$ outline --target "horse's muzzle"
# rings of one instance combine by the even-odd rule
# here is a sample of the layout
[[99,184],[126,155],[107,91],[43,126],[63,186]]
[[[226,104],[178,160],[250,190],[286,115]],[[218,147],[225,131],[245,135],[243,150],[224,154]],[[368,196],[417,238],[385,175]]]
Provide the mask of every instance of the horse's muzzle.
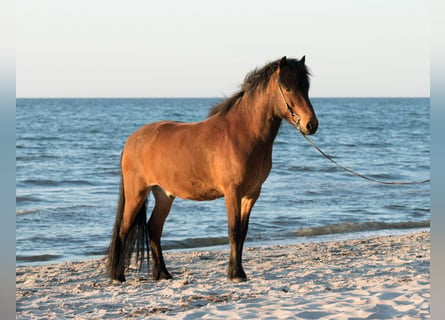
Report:
[[306,125],[307,126],[302,125],[300,121],[299,120],[296,124],[296,127],[302,134],[307,135],[311,135],[315,133],[317,131],[318,127],[318,121],[315,117],[315,119],[311,119]]
[[309,121],[306,126],[307,131],[306,135],[310,135],[315,133],[317,131],[318,127],[318,120],[316,119],[312,119],[314,120]]

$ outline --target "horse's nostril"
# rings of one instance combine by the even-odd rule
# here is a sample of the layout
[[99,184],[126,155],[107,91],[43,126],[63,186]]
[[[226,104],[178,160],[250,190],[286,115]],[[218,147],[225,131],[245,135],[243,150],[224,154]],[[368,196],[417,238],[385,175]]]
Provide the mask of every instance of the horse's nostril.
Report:
[[308,123],[306,127],[309,132],[314,133],[315,133],[316,129],[317,131],[318,124],[315,122],[314,124],[312,121]]
[[310,121],[307,125],[307,129],[312,132],[313,128],[313,126],[311,122]]

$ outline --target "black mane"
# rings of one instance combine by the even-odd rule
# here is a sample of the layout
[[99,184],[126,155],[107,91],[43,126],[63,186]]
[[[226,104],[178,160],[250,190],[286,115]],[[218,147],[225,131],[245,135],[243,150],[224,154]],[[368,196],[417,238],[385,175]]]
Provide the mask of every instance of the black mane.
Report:
[[[240,90],[220,103],[212,107],[209,112],[208,117],[211,117],[215,115],[223,115],[233,108],[244,95],[249,93],[253,93],[257,90],[264,90],[269,82],[270,78],[280,65],[280,59],[269,63],[259,69],[257,68],[247,74],[242,85]],[[307,84],[307,88],[309,84],[308,77],[309,73],[305,66],[300,67],[300,65],[296,59],[287,59],[285,69],[293,69],[292,72],[286,72],[280,76],[280,80],[286,83],[297,80],[297,79],[291,80],[292,77],[288,74],[294,74],[296,70],[298,74],[298,83]]]
[[218,114],[222,115],[227,113],[237,102],[241,98],[248,92],[252,92],[259,88],[263,88],[264,89],[267,85],[271,75],[275,72],[279,65],[279,59],[266,65],[260,69],[257,68],[247,74],[242,85],[240,90],[236,93],[230,97],[218,104],[212,107],[209,112],[209,117]]

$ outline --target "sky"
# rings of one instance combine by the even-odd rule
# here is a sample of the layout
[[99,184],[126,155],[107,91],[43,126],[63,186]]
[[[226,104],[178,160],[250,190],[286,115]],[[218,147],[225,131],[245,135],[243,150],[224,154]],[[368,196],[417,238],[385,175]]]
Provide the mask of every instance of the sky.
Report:
[[430,95],[430,2],[421,0],[361,0],[313,0],[241,1],[229,0],[221,1],[187,0],[144,1],[86,0],[69,1],[51,0],[16,0],[16,96],[21,97],[218,97],[229,96],[238,90],[246,74],[255,68],[282,57],[300,58],[305,54],[307,67],[312,71],[310,97],[426,97]]

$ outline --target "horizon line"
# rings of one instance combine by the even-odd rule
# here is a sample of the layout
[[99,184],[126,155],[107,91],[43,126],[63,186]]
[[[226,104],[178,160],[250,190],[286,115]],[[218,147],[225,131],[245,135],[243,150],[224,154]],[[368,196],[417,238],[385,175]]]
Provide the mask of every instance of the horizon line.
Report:
[[[57,96],[49,97],[51,96],[43,97],[17,97],[16,95],[15,99],[226,99],[231,96],[198,96],[194,97],[190,96],[174,96],[170,97],[154,96],[138,96],[134,97],[128,96],[90,96],[81,96],[77,97],[71,96]],[[414,98],[431,98],[431,96],[314,96],[309,99],[339,99],[352,98],[356,99],[385,98],[391,99],[392,98]]]

